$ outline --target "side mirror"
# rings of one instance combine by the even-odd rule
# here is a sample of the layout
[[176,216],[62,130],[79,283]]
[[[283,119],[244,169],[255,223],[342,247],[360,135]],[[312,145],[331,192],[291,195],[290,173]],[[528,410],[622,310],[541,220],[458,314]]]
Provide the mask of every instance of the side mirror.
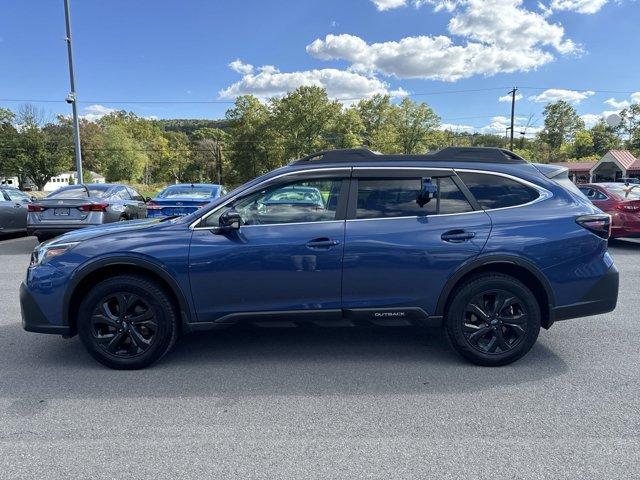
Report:
[[422,209],[425,204],[429,203],[432,199],[437,197],[438,193],[437,185],[433,183],[430,178],[425,178],[427,179],[423,179],[422,184],[421,190],[416,201]]
[[152,201],[151,197],[145,197],[144,200],[145,203],[148,203]]
[[220,216],[219,221],[220,229],[218,230],[222,233],[240,229],[241,221],[242,220],[241,215],[234,209],[232,208],[227,210]]

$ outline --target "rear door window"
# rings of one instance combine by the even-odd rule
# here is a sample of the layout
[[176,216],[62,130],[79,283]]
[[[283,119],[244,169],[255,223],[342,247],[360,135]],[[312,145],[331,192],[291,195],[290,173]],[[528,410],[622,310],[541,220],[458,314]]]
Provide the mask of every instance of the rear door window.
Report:
[[454,182],[450,177],[435,178],[431,181],[438,186],[438,198],[433,199],[421,207],[417,201],[423,181],[421,177],[413,178],[380,178],[370,179],[364,178],[358,179],[358,189],[356,213],[356,219],[410,217],[430,215],[460,213],[472,211],[472,207]]
[[526,204],[533,201],[539,197],[539,193],[534,189],[512,179],[492,174],[469,172],[458,172],[458,175],[466,185],[483,209],[493,209],[517,206]]

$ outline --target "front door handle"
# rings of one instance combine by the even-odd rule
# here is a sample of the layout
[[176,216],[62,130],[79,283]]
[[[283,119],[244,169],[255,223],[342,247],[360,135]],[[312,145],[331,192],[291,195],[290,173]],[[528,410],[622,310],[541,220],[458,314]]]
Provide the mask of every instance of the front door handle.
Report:
[[462,243],[472,239],[476,236],[474,232],[470,232],[463,230],[452,230],[446,232],[441,235],[441,240],[451,243]]
[[306,243],[306,247],[310,249],[330,249],[331,247],[339,245],[341,241],[331,239],[326,237],[314,239]]

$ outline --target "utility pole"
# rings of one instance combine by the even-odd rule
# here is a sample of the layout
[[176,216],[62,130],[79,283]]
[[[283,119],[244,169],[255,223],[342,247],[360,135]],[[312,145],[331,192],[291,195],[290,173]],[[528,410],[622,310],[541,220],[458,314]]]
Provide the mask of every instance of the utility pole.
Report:
[[508,93],[512,95],[511,110],[510,128],[509,126],[510,133],[510,150],[513,150],[514,146],[514,132],[515,110],[515,106],[517,87],[515,87]]
[[74,137],[77,180],[78,185],[83,183],[82,157],[81,150],[79,120],[77,110],[77,102],[75,84],[75,77],[73,63],[72,41],[69,0],[64,0],[66,31],[66,36],[65,40],[67,44],[69,73],[70,77],[70,92],[65,101],[72,105]]

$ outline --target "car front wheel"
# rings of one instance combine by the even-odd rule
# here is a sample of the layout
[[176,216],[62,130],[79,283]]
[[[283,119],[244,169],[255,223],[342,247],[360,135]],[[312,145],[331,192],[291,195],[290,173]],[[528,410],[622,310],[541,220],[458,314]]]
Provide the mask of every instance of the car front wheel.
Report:
[[484,366],[497,366],[512,363],[526,354],[533,346],[538,336],[541,324],[540,308],[536,298],[529,288],[515,278],[507,275],[495,273],[477,275],[463,284],[455,293],[449,305],[445,321],[445,327],[448,339],[456,351],[472,362]]
[[89,353],[99,362],[111,368],[120,369],[136,369],[143,368],[158,360],[170,350],[176,341],[178,331],[177,314],[171,298],[161,285],[142,276],[132,275],[122,275],[105,279],[90,290],[81,304],[78,317],[78,332],[82,342]]

